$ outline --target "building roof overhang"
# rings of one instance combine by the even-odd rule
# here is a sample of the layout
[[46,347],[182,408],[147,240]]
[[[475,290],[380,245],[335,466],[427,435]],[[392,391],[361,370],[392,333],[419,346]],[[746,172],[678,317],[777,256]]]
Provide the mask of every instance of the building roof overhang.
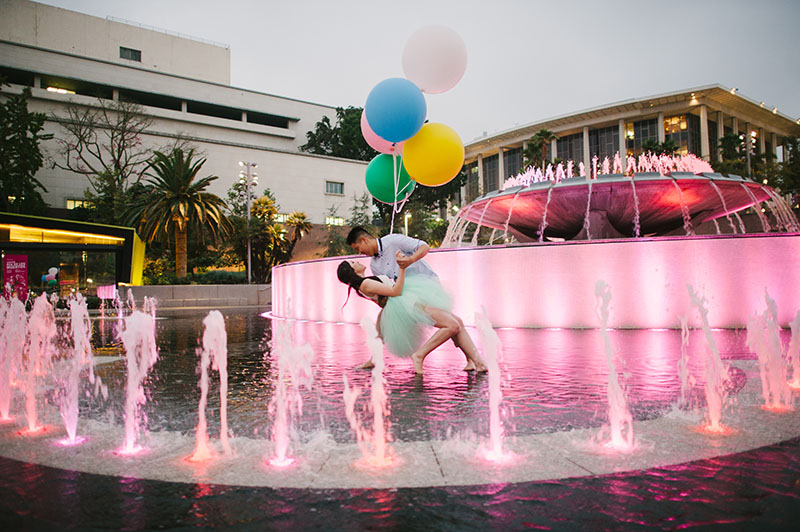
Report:
[[558,133],[566,133],[573,129],[581,129],[586,125],[597,127],[612,124],[622,119],[631,119],[655,114],[664,109],[672,110],[689,109],[705,104],[710,112],[721,111],[726,114],[748,119],[753,127],[761,127],[780,136],[800,136],[800,120],[796,120],[782,113],[776,108],[767,106],[762,102],[757,102],[741,94],[736,90],[716,84],[622,101],[599,107],[591,108],[530,123],[473,140],[465,145],[467,160],[487,151],[496,151],[502,146],[521,144],[543,128]]

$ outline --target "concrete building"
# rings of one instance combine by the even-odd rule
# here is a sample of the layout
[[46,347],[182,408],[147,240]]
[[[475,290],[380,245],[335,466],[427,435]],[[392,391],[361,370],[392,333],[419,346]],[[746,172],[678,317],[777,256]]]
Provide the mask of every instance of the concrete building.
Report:
[[179,139],[186,139],[207,159],[200,176],[218,175],[209,191],[225,198],[226,192],[240,177],[239,161],[257,163],[258,194],[268,187],[274,194],[283,214],[296,210],[305,212],[313,223],[324,224],[332,206],[342,218],[348,214],[354,198],[366,192],[363,162],[301,153],[298,147],[306,142],[306,135],[325,115],[335,122],[335,108],[230,86],[230,49],[225,45],[110,18],[104,19],[24,0],[0,0],[0,73],[10,84],[2,93],[20,92],[25,86],[32,87],[28,110],[47,113],[46,132],[55,134],[43,147],[48,161],[36,176],[48,190],[42,197],[54,208],[70,208],[81,203],[89,183],[84,176],[53,167],[60,154],[59,141],[66,139],[62,124],[69,104],[98,108],[98,101],[124,100],[139,103],[153,122],[141,140],[146,147],[156,149],[169,146]]
[[660,142],[671,139],[682,154],[692,153],[713,164],[719,158],[718,141],[726,134],[734,132],[742,136],[755,153],[775,153],[780,161],[785,136],[800,136],[800,121],[784,115],[776,108],[771,108],[739,94],[737,89],[711,85],[686,90],[629,100],[531,123],[479,139],[466,145],[465,169],[468,175],[468,182],[462,189],[462,198],[467,202],[478,196],[499,189],[506,178],[516,175],[522,170],[522,153],[525,143],[542,128],[551,131],[559,138],[552,142],[548,151],[550,159],[572,160],[590,169],[593,156],[613,158],[618,151],[625,162],[625,155],[639,155],[643,142],[650,139]]

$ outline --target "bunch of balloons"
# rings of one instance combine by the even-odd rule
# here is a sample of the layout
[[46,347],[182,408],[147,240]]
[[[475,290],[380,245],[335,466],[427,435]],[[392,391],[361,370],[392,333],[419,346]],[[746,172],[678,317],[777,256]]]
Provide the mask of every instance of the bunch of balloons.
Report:
[[459,136],[452,128],[440,123],[426,123],[427,107],[423,93],[438,94],[453,88],[463,76],[466,68],[466,48],[460,36],[452,29],[442,26],[430,26],[419,29],[411,36],[404,49],[402,61],[406,78],[389,78],[378,83],[369,93],[361,118],[362,135],[369,145],[380,153],[369,164],[366,171],[366,187],[376,200],[390,204],[402,204],[411,194],[417,184],[434,187],[446,184],[459,174],[464,161],[464,146]]
[[46,275],[42,275],[41,278],[42,283],[48,286],[56,286],[58,282],[57,280],[57,276],[59,272],[59,269],[55,267],[50,267]]

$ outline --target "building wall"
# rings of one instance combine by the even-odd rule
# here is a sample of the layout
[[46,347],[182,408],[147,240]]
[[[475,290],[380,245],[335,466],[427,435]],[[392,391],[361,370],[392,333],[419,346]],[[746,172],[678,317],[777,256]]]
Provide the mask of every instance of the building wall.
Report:
[[[141,104],[153,123],[141,140],[148,149],[167,149],[179,139],[184,139],[207,159],[201,175],[218,175],[209,190],[225,199],[227,190],[239,179],[239,161],[257,163],[258,185],[255,190],[259,195],[267,187],[273,192],[283,214],[298,210],[306,213],[312,222],[323,224],[332,206],[345,218],[357,197],[366,193],[364,178],[365,162],[311,155],[300,152],[298,148],[306,142],[306,136],[325,115],[335,121],[335,109],[328,106],[227,86],[227,75],[217,83],[205,81],[210,77],[203,70],[194,73],[199,79],[191,79],[190,73],[163,66],[151,69],[102,54],[101,45],[84,46],[78,33],[94,33],[109,46],[115,47],[117,34],[106,35],[109,21],[31,2],[0,1],[0,69],[13,83],[2,92],[20,92],[25,85],[32,87],[29,110],[46,113],[45,131],[55,136],[42,145],[47,161],[37,176],[47,190],[42,197],[54,208],[66,208],[67,200],[82,199],[89,183],[85,176],[56,168],[56,163],[63,163],[61,143],[69,139],[62,126],[68,107],[97,108],[101,98],[109,105],[114,100],[131,98]],[[175,55],[171,58],[175,63],[206,58],[206,44],[115,22],[142,41],[167,38]],[[34,24],[41,35],[46,24],[53,24],[56,20],[65,28],[60,42],[41,36],[27,36],[15,27]],[[344,193],[337,196],[325,193],[325,181],[343,183]],[[61,94],[48,91],[49,86],[69,89],[76,94]],[[212,60],[210,70],[220,69],[221,61]]]
[[[91,16],[51,6],[23,0],[0,0],[0,39],[117,63],[137,66],[174,75],[201,79],[224,84],[230,83],[230,49],[226,46],[170,34],[164,32]],[[120,46],[141,51],[141,63],[120,58]]]

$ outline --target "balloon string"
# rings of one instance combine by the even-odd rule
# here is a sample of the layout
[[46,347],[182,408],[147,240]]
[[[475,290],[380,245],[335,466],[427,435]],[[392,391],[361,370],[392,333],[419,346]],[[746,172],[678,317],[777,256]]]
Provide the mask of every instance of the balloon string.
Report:
[[[398,186],[399,185],[398,178],[398,174],[396,160],[396,154],[393,149],[392,158],[393,156],[393,175],[394,195],[395,199],[397,198]],[[392,213],[390,229],[389,233],[392,235],[395,221],[395,214],[400,211],[396,211],[396,204],[392,202]]]

